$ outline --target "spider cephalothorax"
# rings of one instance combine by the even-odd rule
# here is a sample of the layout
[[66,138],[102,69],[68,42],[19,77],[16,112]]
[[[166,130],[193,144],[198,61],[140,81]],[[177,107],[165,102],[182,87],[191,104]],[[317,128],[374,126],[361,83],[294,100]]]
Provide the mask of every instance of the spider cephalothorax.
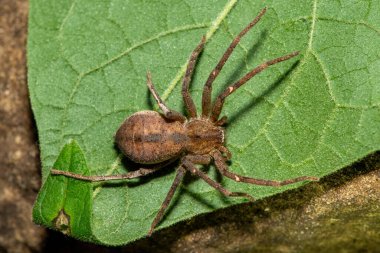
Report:
[[192,53],[186,71],[182,86],[182,94],[185,106],[188,112],[188,118],[168,108],[157,93],[152,82],[150,73],[147,74],[147,85],[158,104],[163,114],[152,111],[143,111],[133,114],[123,122],[116,134],[116,142],[121,151],[133,161],[142,164],[156,164],[153,168],[144,168],[121,175],[101,176],[85,176],[63,171],[52,170],[52,174],[59,174],[83,180],[94,181],[101,181],[119,179],[126,179],[144,176],[151,173],[176,160],[180,160],[175,179],[152,224],[148,234],[150,235],[161,219],[184,175],[188,172],[199,177],[226,196],[243,197],[254,200],[248,193],[232,192],[226,189],[220,184],[209,177],[194,165],[198,164],[205,165],[213,163],[221,174],[237,182],[269,186],[280,186],[306,180],[317,180],[317,178],[305,176],[281,181],[266,180],[242,176],[229,171],[226,161],[231,158],[231,153],[224,145],[224,130],[221,126],[226,122],[227,117],[219,118],[225,99],[254,76],[271,65],[284,61],[296,56],[298,51],[263,63],[249,72],[243,77],[228,87],[218,96],[212,105],[211,100],[212,83],[218,75],[239,41],[260,19],[267,10],[263,9],[258,16],[241,31],[233,41],[209,76],[205,84],[202,97],[202,115],[198,116],[194,103],[189,92],[189,85],[196,61],[205,43],[205,36]]

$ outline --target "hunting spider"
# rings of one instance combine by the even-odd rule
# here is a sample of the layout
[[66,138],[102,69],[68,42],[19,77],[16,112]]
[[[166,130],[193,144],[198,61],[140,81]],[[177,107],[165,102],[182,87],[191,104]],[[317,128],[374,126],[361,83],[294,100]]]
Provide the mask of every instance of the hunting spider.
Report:
[[199,177],[225,196],[234,197],[244,197],[254,201],[252,196],[246,193],[229,191],[194,165],[208,165],[213,162],[217,170],[223,175],[237,182],[268,186],[281,186],[307,180],[317,180],[319,178],[304,176],[282,181],[278,181],[259,179],[243,176],[230,171],[226,163],[231,157],[231,153],[224,145],[225,133],[222,127],[226,122],[227,116],[219,118],[225,99],[254,76],[270,66],[289,59],[298,55],[298,51],[289,54],[263,63],[249,72],[243,77],[225,89],[216,99],[212,106],[211,100],[212,84],[242,37],[259,21],[266,11],[265,7],[255,19],[246,26],[234,39],[214,69],[210,74],[204,86],[202,98],[202,114],[198,117],[195,105],[189,93],[189,85],[196,61],[205,44],[205,36],[191,54],[183,81],[182,88],[183,100],[188,113],[188,118],[168,108],[157,93],[152,82],[150,72],[147,73],[147,84],[150,91],[157,102],[163,114],[152,111],[141,111],[132,115],[123,122],[116,134],[116,142],[123,153],[134,162],[154,165],[154,168],[144,168],[121,175],[101,176],[86,176],[52,169],[52,174],[59,174],[78,179],[90,181],[100,181],[126,179],[140,177],[150,174],[176,160],[180,159],[175,178],[169,191],[151,225],[148,235],[151,235],[155,227],[161,220],[178,186],[187,172]]

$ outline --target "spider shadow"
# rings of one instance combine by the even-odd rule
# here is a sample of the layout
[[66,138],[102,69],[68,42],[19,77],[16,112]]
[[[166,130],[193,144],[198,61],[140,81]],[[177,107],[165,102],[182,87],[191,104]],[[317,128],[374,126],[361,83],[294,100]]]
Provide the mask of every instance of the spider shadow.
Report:
[[[149,89],[147,85],[146,86],[146,101],[149,109],[150,108],[152,110],[154,110],[153,96]],[[153,84],[154,86],[154,83]]]
[[[227,76],[227,85],[230,85],[238,80],[250,70],[243,72],[246,68],[246,64],[252,61],[255,56],[254,52],[259,51],[259,50],[262,46],[266,38],[268,33],[266,29],[260,32],[259,38],[256,43],[255,43],[248,49],[247,54],[246,61],[240,61],[240,63],[235,67],[233,72]],[[223,87],[223,89],[225,88],[227,87]]]
[[227,117],[229,118],[229,123],[239,119],[238,118],[249,112],[251,110],[258,104],[263,101],[264,101],[264,97],[268,95],[276,89],[294,70],[298,66],[300,61],[299,60],[292,64],[292,65],[286,72],[277,78],[277,80],[270,85],[261,93],[259,97],[254,99],[246,105],[245,106],[241,108],[231,116]]

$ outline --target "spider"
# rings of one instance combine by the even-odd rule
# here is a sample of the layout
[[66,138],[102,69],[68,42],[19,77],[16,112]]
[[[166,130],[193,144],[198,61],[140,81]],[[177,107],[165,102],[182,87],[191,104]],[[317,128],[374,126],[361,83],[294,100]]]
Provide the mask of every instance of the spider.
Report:
[[51,173],[89,181],[100,181],[126,179],[141,177],[152,173],[176,160],[180,160],[174,180],[160,208],[149,229],[148,236],[150,236],[155,228],[161,220],[176,190],[187,172],[199,177],[227,197],[244,197],[252,201],[255,199],[249,194],[241,192],[231,192],[195,166],[196,164],[207,165],[214,163],[217,170],[223,175],[237,182],[268,186],[281,186],[306,180],[315,181],[319,178],[305,176],[279,181],[259,179],[239,175],[229,170],[226,161],[231,159],[231,152],[224,146],[225,138],[223,126],[227,120],[226,116],[219,118],[225,99],[254,76],[270,66],[289,59],[298,55],[298,51],[289,54],[263,63],[249,72],[243,77],[224,90],[216,99],[212,106],[211,101],[212,84],[222,69],[224,65],[243,36],[259,21],[266,11],[265,7],[235,38],[229,46],[208,78],[204,86],[202,97],[202,115],[198,117],[195,105],[189,93],[189,85],[196,61],[205,44],[205,36],[191,54],[183,81],[182,88],[182,94],[185,106],[189,114],[188,118],[168,108],[156,91],[153,85],[150,72],[147,73],[147,85],[163,114],[153,111],[143,111],[137,112],[125,120],[117,131],[115,138],[119,148],[129,159],[140,164],[152,164],[153,168],[142,168],[122,175],[94,176],[86,176],[64,171],[52,169]]

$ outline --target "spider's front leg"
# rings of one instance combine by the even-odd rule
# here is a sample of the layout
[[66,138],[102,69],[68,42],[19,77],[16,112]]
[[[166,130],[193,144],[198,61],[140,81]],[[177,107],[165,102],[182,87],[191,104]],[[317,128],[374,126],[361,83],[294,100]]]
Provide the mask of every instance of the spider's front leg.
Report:
[[320,178],[308,176],[303,176],[295,178],[285,180],[281,181],[269,180],[253,178],[240,175],[232,172],[228,170],[228,167],[225,162],[225,159],[218,149],[213,151],[212,156],[214,159],[216,168],[220,171],[221,174],[237,182],[241,182],[253,184],[257,185],[270,186],[281,186],[296,183],[302,181],[318,181],[319,179]]

